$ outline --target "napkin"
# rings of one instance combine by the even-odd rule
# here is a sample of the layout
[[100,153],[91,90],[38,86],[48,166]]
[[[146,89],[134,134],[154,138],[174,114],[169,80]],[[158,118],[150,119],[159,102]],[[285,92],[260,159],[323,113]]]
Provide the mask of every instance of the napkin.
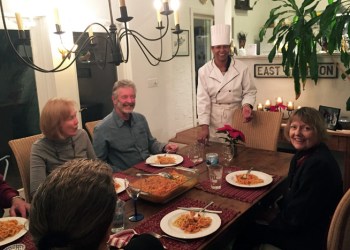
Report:
[[107,243],[108,244],[111,246],[117,247],[118,248],[122,248],[126,246],[132,238],[134,235],[138,235],[136,231],[132,229],[127,229],[114,234],[110,235],[109,239]]

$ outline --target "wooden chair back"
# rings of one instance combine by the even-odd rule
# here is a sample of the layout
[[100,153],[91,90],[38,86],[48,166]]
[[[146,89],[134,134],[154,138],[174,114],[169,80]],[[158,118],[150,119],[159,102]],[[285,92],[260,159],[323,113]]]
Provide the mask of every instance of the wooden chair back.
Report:
[[277,151],[277,144],[280,130],[281,126],[282,116],[282,112],[271,112],[257,111],[253,111],[253,117],[252,121],[248,122],[244,122],[242,114],[242,110],[239,108],[235,110],[233,117],[233,128],[241,131],[244,133],[246,141],[245,144],[248,147],[268,150],[273,151]]
[[28,137],[11,140],[8,143],[15,157],[21,178],[21,179],[23,186],[25,198],[27,202],[31,202],[30,187],[30,161],[31,147],[33,143],[41,137],[44,135],[40,134],[31,136]]
[[344,195],[337,206],[331,221],[330,227],[328,232],[327,245],[327,250],[346,250],[350,249],[350,189],[344,194]]
[[102,120],[95,120],[97,121],[93,121],[87,122],[85,123],[85,127],[91,139],[92,142],[93,139],[93,135],[95,126]]

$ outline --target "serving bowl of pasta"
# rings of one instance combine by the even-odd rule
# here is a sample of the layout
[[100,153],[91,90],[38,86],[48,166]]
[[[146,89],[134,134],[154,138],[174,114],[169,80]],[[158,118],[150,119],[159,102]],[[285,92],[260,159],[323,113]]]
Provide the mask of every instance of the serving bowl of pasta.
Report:
[[193,169],[188,169],[181,167],[177,167],[173,168],[164,168],[154,173],[162,172],[166,172],[172,175],[174,177],[171,179],[159,175],[147,176],[143,176],[135,180],[130,183],[133,187],[139,188],[141,190],[139,198],[146,200],[156,203],[165,203],[169,201],[179,195],[187,191],[196,185],[198,181],[198,174],[197,170]]

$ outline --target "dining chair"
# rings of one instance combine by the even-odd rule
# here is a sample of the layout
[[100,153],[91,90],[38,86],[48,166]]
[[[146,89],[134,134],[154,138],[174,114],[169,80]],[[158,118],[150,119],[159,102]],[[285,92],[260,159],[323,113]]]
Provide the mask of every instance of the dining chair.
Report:
[[21,178],[22,183],[23,185],[24,193],[26,201],[30,203],[32,198],[30,194],[30,161],[31,147],[33,143],[41,137],[43,136],[42,134],[38,134],[36,135],[30,136],[28,137],[11,140],[8,143],[15,157],[17,165]]
[[333,215],[328,233],[327,244],[327,250],[346,250],[350,249],[350,189],[349,189],[344,195],[340,201]]
[[5,157],[0,158],[0,162],[4,161],[2,162],[6,163],[4,165],[3,180],[6,180],[7,173],[8,171],[9,163],[8,158],[11,156],[7,155],[3,156]]
[[233,128],[239,130],[243,132],[245,136],[245,143],[246,147],[255,148],[273,151],[277,151],[277,146],[279,134],[281,126],[282,117],[283,113],[281,112],[252,111],[253,113],[253,119],[249,122],[245,122],[242,115],[242,109],[238,108],[234,112],[232,124]]
[[93,140],[93,135],[95,126],[102,120],[95,120],[97,121],[93,121],[87,122],[85,123],[85,127],[90,137],[91,141]]

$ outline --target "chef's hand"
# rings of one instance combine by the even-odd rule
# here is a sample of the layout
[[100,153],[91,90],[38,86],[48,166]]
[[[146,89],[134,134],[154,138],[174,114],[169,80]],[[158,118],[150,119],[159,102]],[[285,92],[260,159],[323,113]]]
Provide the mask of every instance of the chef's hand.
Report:
[[171,143],[170,143],[166,145],[164,149],[165,152],[168,153],[176,153],[178,149],[178,145]]
[[252,108],[251,108],[249,104],[245,104],[242,109],[242,112],[243,118],[245,121],[246,122],[250,122],[252,120],[253,116]]
[[206,144],[209,138],[209,126],[204,124],[205,125],[201,125],[201,131],[200,131],[198,136],[197,138],[198,142],[205,144]]

